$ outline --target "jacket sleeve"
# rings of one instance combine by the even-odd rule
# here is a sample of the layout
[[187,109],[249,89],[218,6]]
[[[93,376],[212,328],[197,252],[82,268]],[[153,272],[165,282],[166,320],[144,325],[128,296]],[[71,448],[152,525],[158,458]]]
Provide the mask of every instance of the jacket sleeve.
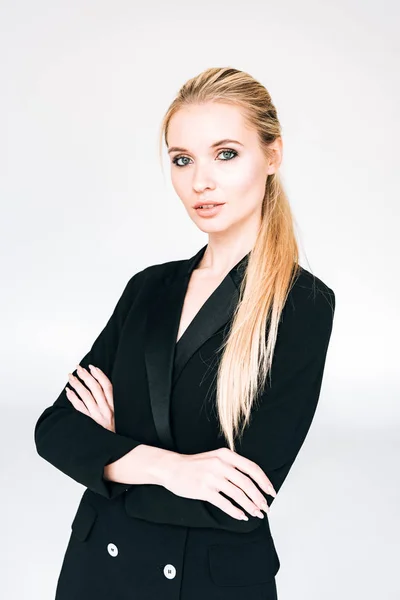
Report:
[[[100,425],[90,417],[76,410],[67,397],[65,389],[67,381],[55,402],[44,410],[35,425],[34,436],[37,451],[40,456],[64,473],[91,490],[110,499],[124,492],[130,484],[115,482],[104,479],[103,475],[104,467],[126,454],[141,443],[130,438],[110,431]],[[129,280],[108,321],[88,352],[78,364],[87,369],[89,363],[98,366],[110,379],[121,329],[134,299],[138,285],[139,272]],[[76,370],[72,373],[79,378]]]
[[[314,416],[319,398],[327,352],[331,334],[335,305],[335,293],[324,284],[324,288],[317,291],[301,288],[294,299],[289,296],[282,312],[271,370],[271,380],[269,377],[252,413],[252,418],[241,439],[236,442],[236,451],[259,465],[268,477],[278,493],[304,441]],[[151,485],[140,485],[130,490],[125,499],[127,512],[131,515],[149,521],[193,527],[211,527],[246,533],[259,527],[263,520],[244,511],[248,517],[248,521],[235,519],[210,502],[185,498],[174,494],[163,486]],[[270,506],[274,499],[259,488]],[[227,497],[235,506],[242,508],[233,499]]]

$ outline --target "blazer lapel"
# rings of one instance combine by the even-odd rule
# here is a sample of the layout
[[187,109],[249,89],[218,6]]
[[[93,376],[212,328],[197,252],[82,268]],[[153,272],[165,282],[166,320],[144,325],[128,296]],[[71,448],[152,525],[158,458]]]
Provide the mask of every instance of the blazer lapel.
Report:
[[179,340],[176,346],[172,386],[175,385],[183,369],[190,358],[200,347],[206,341],[224,326],[228,324],[236,306],[239,298],[239,291],[232,278],[228,275],[216,289],[201,308]]
[[229,321],[239,298],[239,288],[243,272],[242,268],[246,265],[249,254],[244,257],[228,274],[201,308],[176,344],[176,340],[184,301],[191,274],[199,263],[207,247],[206,244],[190,259],[179,262],[175,271],[164,277],[161,287],[149,305],[146,317],[144,350],[151,406],[155,425],[160,441],[165,449],[173,450],[175,446],[170,424],[170,398],[174,383],[189,359],[200,347],[207,340]]

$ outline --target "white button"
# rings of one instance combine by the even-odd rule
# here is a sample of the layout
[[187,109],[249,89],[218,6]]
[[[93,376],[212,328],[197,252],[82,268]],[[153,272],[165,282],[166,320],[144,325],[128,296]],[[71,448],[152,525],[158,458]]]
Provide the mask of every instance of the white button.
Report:
[[174,578],[176,574],[176,570],[174,566],[171,564],[166,564],[163,571],[166,578],[170,579]]
[[107,549],[110,555],[114,557],[118,555],[118,549],[116,545],[112,543],[110,543],[107,545]]

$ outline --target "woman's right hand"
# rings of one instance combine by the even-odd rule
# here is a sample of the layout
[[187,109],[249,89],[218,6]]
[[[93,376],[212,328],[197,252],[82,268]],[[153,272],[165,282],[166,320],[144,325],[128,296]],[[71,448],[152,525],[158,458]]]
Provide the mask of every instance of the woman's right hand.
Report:
[[162,485],[177,495],[188,498],[208,501],[218,507],[229,515],[237,519],[248,518],[245,514],[227,499],[218,492],[222,492],[233,500],[250,514],[263,517],[260,509],[269,512],[269,508],[265,499],[253,482],[252,479],[268,494],[275,497],[276,493],[270,481],[263,471],[257,464],[226,447],[223,447],[212,451],[190,455],[175,453],[169,453],[163,465]]

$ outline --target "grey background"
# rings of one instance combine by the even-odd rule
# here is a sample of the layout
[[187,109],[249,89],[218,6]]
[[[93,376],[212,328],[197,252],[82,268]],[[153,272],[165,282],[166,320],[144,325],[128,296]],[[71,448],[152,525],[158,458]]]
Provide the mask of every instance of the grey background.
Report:
[[270,512],[271,527],[282,565],[277,577],[279,600],[398,599],[399,517],[399,266],[398,232],[399,222],[399,8],[398,2],[343,1],[192,3],[69,0],[0,2],[0,139],[2,375],[1,412],[1,562],[2,598],[52,600],[71,524],[83,488],[36,455],[32,431],[41,411],[55,400],[73,369],[105,324],[129,276],[148,265],[191,256],[208,240],[191,222],[170,183],[168,162],[162,169],[158,159],[158,131],[163,114],[183,81],[210,66],[231,66],[251,72],[270,91],[283,127],[284,153],[282,173],[296,219],[303,264],[336,291],[337,308],[319,407],[304,447]]

